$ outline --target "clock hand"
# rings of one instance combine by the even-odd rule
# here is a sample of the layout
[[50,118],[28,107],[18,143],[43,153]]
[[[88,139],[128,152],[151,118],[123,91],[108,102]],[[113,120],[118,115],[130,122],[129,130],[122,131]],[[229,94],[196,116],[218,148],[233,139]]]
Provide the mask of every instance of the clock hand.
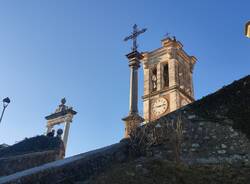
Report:
[[162,107],[164,105],[158,105],[160,106],[156,106],[156,109],[158,107]]

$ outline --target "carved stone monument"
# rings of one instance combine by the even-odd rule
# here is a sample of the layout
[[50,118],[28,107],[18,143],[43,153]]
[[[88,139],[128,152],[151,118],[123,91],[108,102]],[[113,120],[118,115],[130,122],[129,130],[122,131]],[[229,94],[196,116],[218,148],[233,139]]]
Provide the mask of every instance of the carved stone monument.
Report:
[[61,101],[61,103],[56,110],[56,111],[48,116],[45,117],[45,118],[47,121],[47,134],[50,133],[55,125],[63,124],[63,123],[65,124],[63,134],[62,139],[64,143],[65,149],[66,150],[67,143],[69,134],[70,125],[71,121],[72,123],[73,117],[77,112],[73,110],[73,108],[65,105],[66,101],[66,100],[64,97]]
[[129,108],[129,112],[128,116],[122,119],[125,123],[125,138],[129,137],[130,133],[138,127],[144,120],[138,113],[138,70],[140,66],[140,60],[142,59],[142,55],[137,51],[138,46],[137,45],[137,38],[138,36],[146,31],[146,29],[138,30],[136,23],[133,27],[133,31],[131,35],[125,38],[124,41],[131,39],[133,42],[132,52],[126,55],[129,61],[130,73],[130,89]]

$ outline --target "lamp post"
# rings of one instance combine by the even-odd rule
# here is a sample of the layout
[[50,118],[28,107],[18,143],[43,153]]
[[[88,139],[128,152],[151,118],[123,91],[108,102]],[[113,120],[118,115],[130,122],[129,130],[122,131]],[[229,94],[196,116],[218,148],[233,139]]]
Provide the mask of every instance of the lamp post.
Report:
[[6,98],[4,98],[2,102],[3,102],[3,108],[2,113],[0,119],[0,123],[1,123],[5,110],[10,102],[10,100],[7,96]]
[[249,38],[250,38],[250,21],[248,21],[245,26],[245,36]]

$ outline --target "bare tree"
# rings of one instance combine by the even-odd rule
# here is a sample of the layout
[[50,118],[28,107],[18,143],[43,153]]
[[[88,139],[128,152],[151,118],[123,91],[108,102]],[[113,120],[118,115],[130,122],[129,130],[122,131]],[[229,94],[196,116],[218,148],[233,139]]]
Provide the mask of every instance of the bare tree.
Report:
[[175,161],[178,163],[180,163],[181,147],[182,140],[183,136],[183,133],[182,118],[180,114],[176,119],[173,127],[173,138],[174,138],[173,140],[175,156]]
[[130,134],[131,145],[130,145],[133,152],[137,155],[143,155],[152,148],[153,145],[168,144],[173,145],[172,149],[173,149],[175,161],[178,163],[180,162],[181,149],[181,145],[183,136],[183,129],[182,116],[178,115],[175,119],[171,120],[160,121],[152,122],[146,124],[138,128]]

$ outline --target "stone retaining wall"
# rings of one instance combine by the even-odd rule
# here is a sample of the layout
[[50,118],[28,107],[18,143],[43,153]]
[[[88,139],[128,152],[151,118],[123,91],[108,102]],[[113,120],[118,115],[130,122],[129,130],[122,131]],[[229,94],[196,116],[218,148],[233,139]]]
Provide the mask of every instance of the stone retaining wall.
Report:
[[0,176],[8,175],[19,171],[27,169],[47,163],[64,158],[65,151],[64,149],[64,145],[61,139],[57,137],[50,137],[42,135],[30,138],[26,138],[22,141],[10,146],[0,149]]
[[26,184],[39,184],[44,183],[49,184],[62,183],[69,184],[75,181],[79,180],[83,181],[87,179],[91,176],[98,174],[106,169],[110,167],[114,164],[124,162],[129,158],[127,153],[128,149],[128,145],[125,142],[116,144],[97,150],[85,153],[61,160],[53,162],[37,167],[23,171],[4,177],[0,177],[0,184],[15,184],[19,183]]
[[3,176],[8,175],[13,173],[31,168],[37,166],[50,162],[61,159],[60,155],[58,150],[51,150],[49,151],[39,152],[28,154],[16,156],[1,158],[0,159],[0,176]]
[[178,111],[167,117],[162,118],[155,122],[144,126],[137,130],[136,134],[132,138],[133,145],[132,147],[139,155],[163,157],[169,160],[174,160],[190,164],[197,163],[209,163],[213,164],[225,162],[232,164],[250,164],[250,142],[246,135],[238,130],[233,128],[231,126],[213,122],[204,119],[202,120],[197,116],[184,111]]
[[250,154],[250,96],[250,76],[248,76],[238,81],[237,81],[206,97],[167,115],[155,121],[138,128],[131,136],[132,144],[132,148],[136,154],[149,155],[155,155],[160,157],[164,157],[170,160],[182,161],[188,163],[218,163],[225,162],[235,164],[249,164]]

